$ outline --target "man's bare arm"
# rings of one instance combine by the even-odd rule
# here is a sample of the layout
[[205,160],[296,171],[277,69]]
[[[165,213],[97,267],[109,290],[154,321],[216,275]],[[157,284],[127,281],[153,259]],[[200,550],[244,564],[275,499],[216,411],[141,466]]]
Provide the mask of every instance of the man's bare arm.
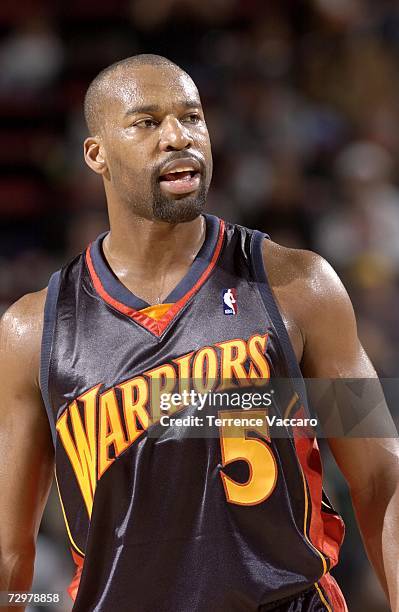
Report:
[[46,290],[26,296],[17,302],[3,315],[0,325],[0,460],[0,591],[29,590],[32,581],[36,538],[53,475],[54,456],[50,430],[39,387],[39,367],[44,305]]
[[[390,438],[375,437],[331,438],[329,444],[333,454],[349,486],[354,509],[368,555],[384,589],[389,598],[392,610],[399,611],[399,444],[394,432]],[[307,307],[297,314],[297,321],[302,333],[303,343],[302,371],[305,377],[327,379],[349,379],[353,378],[376,379],[377,375],[358,338],[355,316],[350,300],[340,280],[330,266],[319,256],[306,252],[302,255],[308,274],[305,291],[308,297]],[[389,421],[388,409],[383,401],[375,412],[375,431],[382,421]],[[349,404],[341,408],[349,410]],[[372,420],[367,427],[372,428]]]

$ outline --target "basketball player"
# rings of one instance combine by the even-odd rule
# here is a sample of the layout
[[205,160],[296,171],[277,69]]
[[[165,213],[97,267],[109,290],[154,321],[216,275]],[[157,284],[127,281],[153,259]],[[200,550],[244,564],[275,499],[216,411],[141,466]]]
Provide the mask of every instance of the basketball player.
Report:
[[[328,264],[315,254],[281,247],[259,232],[232,225],[203,212],[212,173],[211,145],[198,92],[189,75],[163,57],[146,55],[125,59],[103,70],[90,85],[84,104],[90,136],[83,143],[86,164],[102,178],[107,199],[111,231],[97,238],[85,251],[52,277],[46,290],[23,297],[4,315],[1,330],[0,588],[5,591],[30,589],[37,532],[54,471],[77,572],[70,589],[76,612],[101,611],[137,612],[344,611],[347,605],[329,570],[336,564],[344,525],[322,493],[320,460],[315,440],[290,436],[274,440],[265,426],[239,429],[232,438],[222,424],[216,436],[188,437],[176,424],[160,428],[160,394],[184,389],[191,380],[198,391],[238,388],[281,377],[293,384],[301,375],[313,378],[372,378],[377,376],[358,339],[352,306],[342,285]],[[367,552],[393,609],[399,611],[398,547],[399,537],[399,453],[396,439],[330,439],[330,447],[347,481]],[[287,407],[292,414],[306,412],[306,401],[299,391]],[[189,404],[179,408],[181,415],[196,413],[195,406]],[[232,409],[219,412],[220,416],[231,415]],[[267,412],[259,407],[257,417]]]

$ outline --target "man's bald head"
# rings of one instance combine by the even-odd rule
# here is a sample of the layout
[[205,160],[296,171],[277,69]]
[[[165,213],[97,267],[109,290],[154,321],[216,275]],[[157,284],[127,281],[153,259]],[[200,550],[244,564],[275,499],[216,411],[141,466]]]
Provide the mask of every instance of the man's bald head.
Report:
[[99,132],[101,117],[103,114],[103,105],[108,94],[112,92],[113,83],[111,78],[118,76],[118,82],[124,79],[130,70],[140,66],[163,66],[171,68],[175,71],[187,74],[186,72],[170,60],[162,56],[153,54],[141,54],[132,56],[114,63],[102,70],[93,80],[90,84],[85,95],[84,106],[84,114],[89,132],[93,135]]
[[[84,142],[85,159],[90,168],[103,177],[111,217],[118,211],[128,212],[145,219],[174,223],[186,222],[194,219],[203,210],[212,174],[212,158],[210,141],[198,89],[189,75],[168,59],[155,55],[138,55],[113,64],[101,72],[90,85],[85,98],[85,115],[91,135]],[[185,167],[174,172],[173,164],[185,163]],[[172,164],[172,170],[168,171],[168,164]]]

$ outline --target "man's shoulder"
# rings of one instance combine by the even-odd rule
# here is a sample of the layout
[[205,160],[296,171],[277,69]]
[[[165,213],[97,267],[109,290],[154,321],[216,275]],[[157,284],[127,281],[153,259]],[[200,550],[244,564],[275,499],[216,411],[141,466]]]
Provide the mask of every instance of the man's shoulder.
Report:
[[43,330],[44,310],[47,293],[47,287],[39,291],[27,294],[22,297],[12,304],[1,317],[0,330],[0,342],[2,351],[10,351],[20,354],[30,353],[40,351],[42,331]]
[[39,291],[26,294],[11,305],[5,312],[2,317],[2,321],[9,325],[16,322],[25,323],[25,324],[38,322],[43,320],[44,308],[48,289],[47,287]]
[[311,251],[285,247],[266,239],[263,245],[263,252],[264,266],[271,286],[278,303],[287,320],[293,321],[304,337],[308,335],[309,329],[335,325],[353,325],[354,317],[352,304],[347,292],[338,275],[329,263],[321,256]]
[[331,292],[331,288],[340,289],[342,285],[336,273],[332,267],[321,255],[309,250],[285,247],[269,239],[265,239],[262,247],[264,265],[272,288],[287,287],[292,286],[295,291],[299,289],[310,294],[322,296],[326,291]]

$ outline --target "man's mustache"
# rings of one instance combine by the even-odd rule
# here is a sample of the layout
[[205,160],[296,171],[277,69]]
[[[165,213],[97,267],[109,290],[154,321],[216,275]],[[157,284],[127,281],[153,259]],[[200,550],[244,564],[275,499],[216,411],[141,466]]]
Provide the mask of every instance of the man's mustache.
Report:
[[205,161],[203,157],[197,153],[185,151],[177,151],[170,154],[163,162],[159,164],[154,168],[153,175],[157,181],[162,170],[165,165],[178,160],[183,159],[192,159],[196,160],[199,164],[201,168],[201,175],[205,175],[206,168]]

